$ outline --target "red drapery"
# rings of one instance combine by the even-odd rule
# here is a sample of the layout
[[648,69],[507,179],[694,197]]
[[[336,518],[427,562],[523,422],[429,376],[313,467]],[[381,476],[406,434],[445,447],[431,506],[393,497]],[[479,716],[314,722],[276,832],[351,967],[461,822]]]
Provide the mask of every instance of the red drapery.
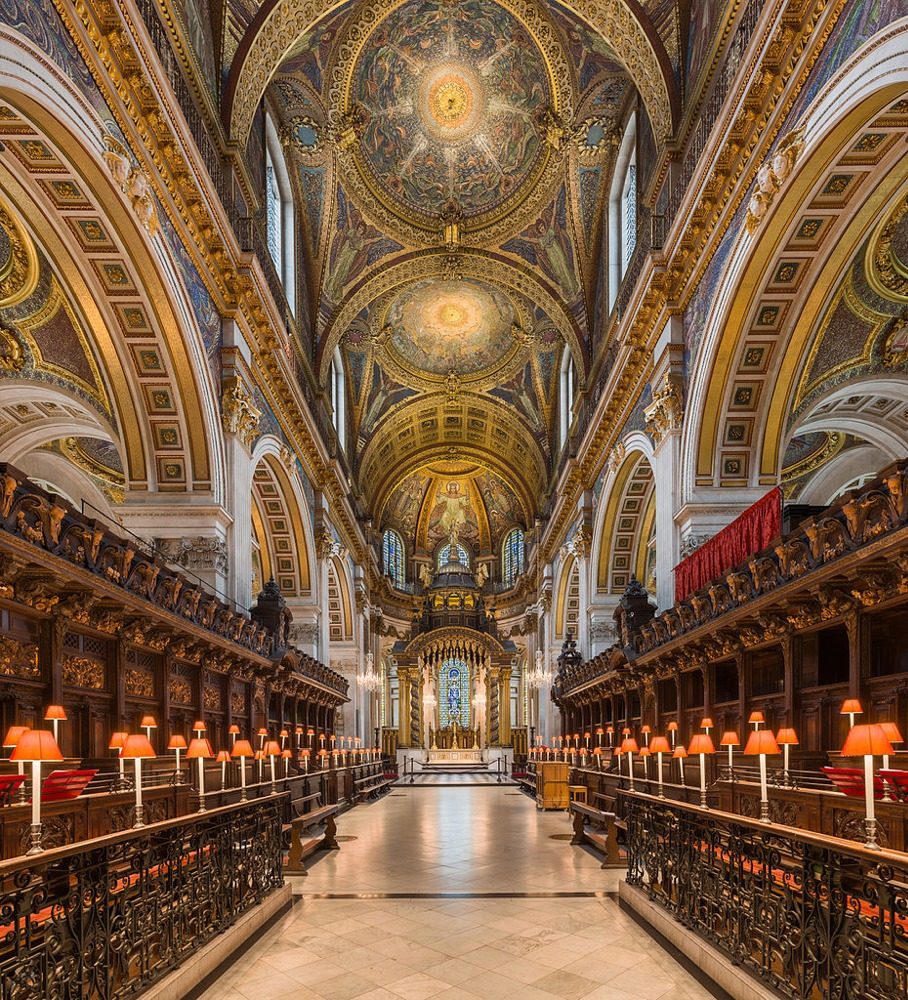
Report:
[[782,506],[782,494],[780,488],[774,488],[727,526],[702,545],[675,567],[675,601],[679,602],[711,581],[720,577],[752,555],[768,546],[781,532]]

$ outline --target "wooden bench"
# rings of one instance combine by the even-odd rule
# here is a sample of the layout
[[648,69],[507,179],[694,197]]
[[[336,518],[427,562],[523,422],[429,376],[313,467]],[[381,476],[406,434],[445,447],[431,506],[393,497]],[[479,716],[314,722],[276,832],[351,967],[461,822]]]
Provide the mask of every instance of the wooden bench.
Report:
[[[605,856],[601,869],[620,868],[626,867],[626,860],[621,857],[617,834],[619,821],[614,813],[605,811],[574,801],[571,806],[573,817],[573,836],[570,843],[576,846],[588,844]],[[592,831],[587,831],[587,825],[593,827]]]
[[[337,829],[335,817],[339,807],[335,804],[319,807],[295,816],[283,828],[285,833],[290,832],[290,847],[284,869],[289,874],[306,876],[308,874],[304,861],[306,857],[318,850],[340,850],[336,839]],[[306,832],[319,825],[326,823],[322,836],[306,837]],[[315,797],[320,797],[318,792]]]
[[358,779],[354,781],[356,799],[360,802],[364,801],[369,798],[375,798],[385,789],[390,787],[398,779],[394,778],[385,778],[383,774],[371,775]]
[[536,793],[536,780],[534,775],[525,775],[520,777],[516,777],[516,781],[523,791],[527,792],[531,797],[535,799]]

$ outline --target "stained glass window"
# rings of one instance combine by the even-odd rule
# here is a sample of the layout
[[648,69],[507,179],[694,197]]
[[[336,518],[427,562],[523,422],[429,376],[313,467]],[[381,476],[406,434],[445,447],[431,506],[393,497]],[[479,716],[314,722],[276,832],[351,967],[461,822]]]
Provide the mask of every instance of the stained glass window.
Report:
[[402,538],[394,531],[389,529],[384,532],[383,539],[383,564],[385,574],[389,576],[395,586],[402,588],[404,583],[405,576],[404,571],[404,550]]
[[458,658],[444,660],[440,672],[440,718],[442,729],[456,721],[459,727],[468,728],[470,724],[469,671],[466,662]]
[[504,587],[513,587],[520,574],[524,572],[524,553],[523,532],[518,528],[514,528],[506,536],[502,545],[502,571]]
[[[451,548],[451,544],[447,543],[439,550],[438,557],[438,565],[440,569],[449,560]],[[457,550],[460,562],[466,566],[470,566],[469,556],[466,548],[458,543]]]

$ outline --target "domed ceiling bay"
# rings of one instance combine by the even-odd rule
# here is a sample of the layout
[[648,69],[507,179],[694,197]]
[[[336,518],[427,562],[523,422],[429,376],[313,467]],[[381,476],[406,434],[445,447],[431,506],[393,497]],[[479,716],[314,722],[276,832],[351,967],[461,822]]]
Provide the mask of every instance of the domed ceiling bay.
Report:
[[477,556],[496,551],[505,529],[530,527],[560,466],[564,431],[559,427],[561,372],[571,364],[571,403],[586,381],[604,321],[607,234],[602,224],[623,134],[634,111],[648,129],[646,112],[609,39],[556,3],[521,0],[390,0],[347,3],[305,29],[272,80],[264,105],[281,140],[288,175],[305,210],[297,215],[305,251],[314,364],[326,386],[342,368],[345,392],[342,440],[351,477],[376,527],[399,530],[411,552],[429,554],[440,542],[445,504],[463,504],[463,539]]

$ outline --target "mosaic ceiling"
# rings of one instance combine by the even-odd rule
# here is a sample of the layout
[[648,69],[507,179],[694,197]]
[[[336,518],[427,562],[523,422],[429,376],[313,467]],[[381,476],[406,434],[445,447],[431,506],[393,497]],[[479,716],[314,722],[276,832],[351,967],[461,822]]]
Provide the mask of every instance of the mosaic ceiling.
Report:
[[[405,473],[448,451],[501,478],[513,465],[513,489],[523,498],[523,523],[544,500],[539,489],[558,453],[558,369],[568,351],[581,386],[594,350],[591,331],[600,306],[606,242],[601,225],[624,125],[641,101],[613,41],[559,4],[517,0],[362,0],[337,6],[284,45],[284,53],[264,105],[275,121],[301,206],[315,369],[324,379],[333,358],[341,357],[348,384],[348,457],[376,517],[399,493]],[[676,43],[675,5],[662,2],[651,21],[643,8],[634,15],[658,49],[660,34]]]
[[490,0],[410,0],[381,21],[368,37],[350,71],[349,98],[344,108],[356,107],[362,114],[361,140],[354,152],[355,168],[383,205],[415,224],[436,230],[443,215],[461,214],[467,225],[493,213],[503,213],[524,197],[548,160],[551,150],[544,138],[544,113],[558,106],[557,91],[538,43],[513,14]]

